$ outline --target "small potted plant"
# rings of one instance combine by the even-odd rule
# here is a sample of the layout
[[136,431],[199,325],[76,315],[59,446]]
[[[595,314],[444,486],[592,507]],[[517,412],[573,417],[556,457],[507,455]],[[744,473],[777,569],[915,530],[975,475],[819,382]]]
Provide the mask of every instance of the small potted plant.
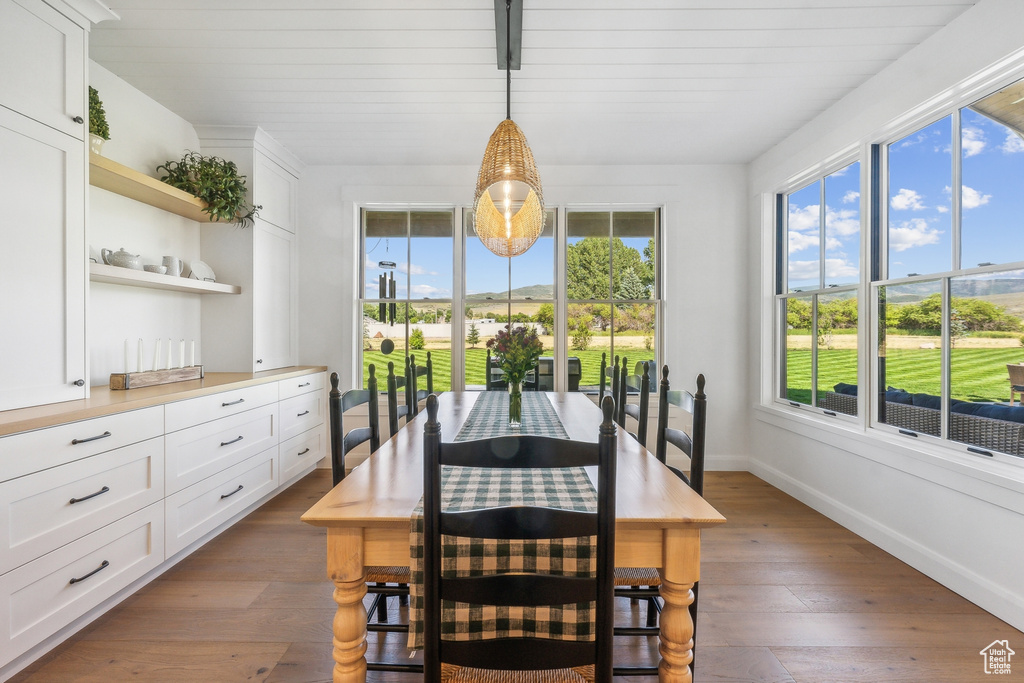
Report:
[[109,126],[105,114],[103,103],[100,99],[97,90],[90,86],[89,89],[89,115],[90,151],[96,154],[100,154],[103,143],[110,138]]
[[206,202],[207,207],[203,209],[213,220],[239,223],[242,227],[251,226],[262,206],[246,204],[246,176],[239,175],[235,163],[215,156],[204,156],[196,152],[187,151],[180,161],[168,161],[157,167],[156,171],[165,171],[166,175],[161,176],[160,180],[193,195]]
[[543,346],[534,329],[520,326],[515,328],[499,330],[496,336],[487,342],[487,347],[492,349],[497,365],[503,372],[503,379],[508,383],[509,397],[509,427],[520,428],[522,417],[522,385],[528,373],[535,367],[542,352]]

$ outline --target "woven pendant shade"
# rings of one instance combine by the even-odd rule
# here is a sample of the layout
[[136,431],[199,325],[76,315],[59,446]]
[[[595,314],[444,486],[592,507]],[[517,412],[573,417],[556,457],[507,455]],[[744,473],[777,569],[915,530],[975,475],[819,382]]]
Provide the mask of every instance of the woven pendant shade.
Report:
[[[491,251],[501,257],[517,256],[528,250],[543,232],[545,219],[542,187],[533,156],[522,130],[510,119],[505,119],[497,127],[489,140],[479,172],[474,201],[475,230],[483,244]],[[505,199],[512,185],[526,187],[526,196],[517,207],[506,208]]]

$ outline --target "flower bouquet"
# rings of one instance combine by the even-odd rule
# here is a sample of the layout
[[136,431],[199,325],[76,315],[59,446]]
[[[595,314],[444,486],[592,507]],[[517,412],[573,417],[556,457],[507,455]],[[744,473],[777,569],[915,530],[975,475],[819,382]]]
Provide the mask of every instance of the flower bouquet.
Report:
[[520,427],[522,412],[522,384],[529,372],[536,366],[543,349],[542,345],[534,329],[521,326],[514,328],[500,330],[494,338],[488,340],[487,347],[491,349],[497,365],[503,372],[503,379],[508,383],[509,395],[509,426]]

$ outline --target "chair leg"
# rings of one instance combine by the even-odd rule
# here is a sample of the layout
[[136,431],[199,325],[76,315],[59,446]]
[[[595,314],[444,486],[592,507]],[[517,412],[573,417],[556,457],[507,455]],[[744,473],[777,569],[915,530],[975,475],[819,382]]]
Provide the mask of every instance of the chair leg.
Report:
[[[378,623],[388,623],[387,602],[387,596],[381,596],[382,598],[377,604],[376,612]],[[383,583],[376,583],[375,585],[379,587],[387,585]]]
[[[409,602],[409,597],[408,593],[398,595],[399,606],[408,606]],[[400,584],[398,585],[403,586],[408,590],[408,584]]]
[[[634,597],[630,597],[630,605],[634,605],[638,603],[638,598]],[[639,591],[640,587],[640,586],[636,585],[629,587],[634,591]]]
[[658,626],[658,616],[660,612],[660,606],[655,597],[649,597],[647,601],[646,626],[652,628]]

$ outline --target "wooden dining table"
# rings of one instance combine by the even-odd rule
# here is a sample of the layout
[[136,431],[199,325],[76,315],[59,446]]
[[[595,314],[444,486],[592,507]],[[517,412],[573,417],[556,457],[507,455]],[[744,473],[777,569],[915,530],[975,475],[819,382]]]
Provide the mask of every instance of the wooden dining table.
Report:
[[[327,574],[335,586],[333,597],[338,606],[333,623],[334,683],[361,683],[366,680],[366,623],[364,566],[410,566],[410,517],[422,498],[422,434],[427,415],[422,411],[303,515],[303,522],[327,528]],[[691,588],[699,579],[700,557],[700,530],[723,523],[726,519],[621,428],[617,430],[617,457],[615,567],[657,567],[662,577],[660,591],[664,604],[660,617],[659,680],[668,683],[687,683],[692,680],[691,670],[693,625],[687,608],[693,600]],[[602,414],[590,398],[582,393],[544,393],[571,440],[596,441]],[[453,441],[482,392],[454,392],[439,395],[439,419],[443,441]]]

